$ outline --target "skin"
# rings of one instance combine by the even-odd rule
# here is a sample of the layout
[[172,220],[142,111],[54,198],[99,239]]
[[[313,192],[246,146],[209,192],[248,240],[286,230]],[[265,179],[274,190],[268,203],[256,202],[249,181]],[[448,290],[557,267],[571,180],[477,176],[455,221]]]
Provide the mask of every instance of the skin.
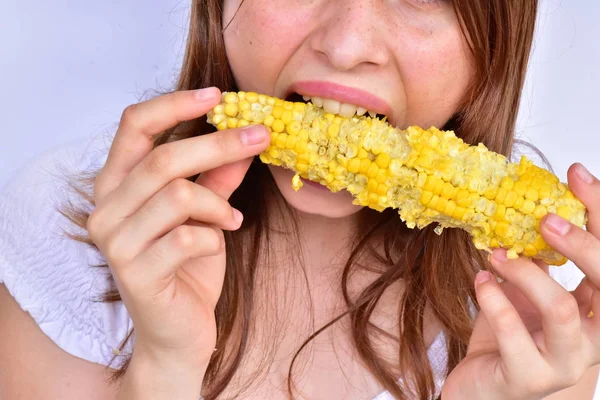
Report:
[[[0,398],[117,398],[128,399],[197,398],[206,366],[215,345],[216,333],[213,311],[221,292],[225,266],[222,231],[237,229],[241,221],[227,201],[244,176],[252,157],[265,149],[269,141],[264,128],[236,129],[174,142],[152,150],[151,136],[183,121],[199,118],[219,102],[219,91],[212,88],[168,94],[127,108],[95,188],[96,207],[87,226],[90,234],[106,258],[138,334],[130,367],[119,388],[105,383],[106,369],[70,356],[45,337],[27,314],[20,309],[3,286],[0,290],[0,337],[0,366]],[[421,4],[414,1],[247,0],[225,34],[228,53],[239,88],[280,96],[294,81],[318,78],[374,92],[392,105],[396,125],[442,125],[456,110],[471,75],[463,40],[448,2]],[[600,325],[597,318],[584,318],[591,307],[600,316],[599,275],[594,264],[600,252],[600,182],[582,183],[571,169],[568,184],[590,209],[589,233],[572,226],[566,236],[553,235],[544,221],[541,232],[549,243],[574,261],[588,277],[572,296],[549,277],[544,266],[525,259],[501,262],[502,251],[495,254],[493,265],[505,280],[501,285],[480,273],[475,284],[482,310],[477,318],[467,357],[451,374],[444,387],[444,399],[591,399],[597,371],[590,368],[600,362]],[[301,323],[308,319],[306,300],[314,304],[315,327],[338,313],[339,294],[332,290],[358,210],[346,194],[304,189],[296,193],[289,189],[291,175],[278,168],[270,168],[284,198],[301,213],[300,230],[306,240],[300,250],[306,262],[309,291],[289,295],[287,286],[276,285],[274,290],[298,301],[277,314],[289,322],[268,378],[243,398],[286,398],[281,384],[292,353],[311,330]],[[381,390],[353,354],[342,322],[328,337],[316,340],[309,371],[303,370],[301,389],[306,398],[369,398]],[[392,314],[402,288],[398,286],[385,295],[374,317],[375,323],[393,332]],[[263,356],[260,343],[250,348],[248,369]],[[358,291],[374,277],[361,273],[351,284]],[[238,0],[225,0],[225,19],[229,20],[237,8]],[[430,343],[436,333],[435,322],[427,319],[426,343]],[[202,172],[198,182],[191,183],[182,178]],[[382,343],[383,350],[394,355],[393,344]],[[258,311],[256,325],[267,321]],[[299,282],[302,276],[292,275],[292,282]]]

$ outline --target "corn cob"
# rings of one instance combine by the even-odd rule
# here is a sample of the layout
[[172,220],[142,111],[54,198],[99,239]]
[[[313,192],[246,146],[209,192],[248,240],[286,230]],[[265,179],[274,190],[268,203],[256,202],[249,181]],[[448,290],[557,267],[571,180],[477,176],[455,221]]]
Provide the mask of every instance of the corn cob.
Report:
[[470,146],[449,131],[411,127],[406,130],[394,128],[384,120],[367,116],[347,118],[328,113],[311,103],[291,102],[251,92],[224,92],[221,103],[208,114],[208,121],[220,130],[256,124],[264,124],[271,133],[271,144],[259,157],[264,163],[285,167],[296,172],[292,184],[297,191],[302,185],[301,177],[322,184],[334,192],[345,189],[354,196],[354,203],[380,211],[390,207],[399,210],[400,218],[411,228],[422,228],[432,223],[437,223],[436,231],[439,235],[445,227],[462,228],[470,233],[476,248],[489,251],[502,247],[507,249],[509,258],[515,258],[519,255],[540,259],[552,265],[562,265],[567,261],[565,257],[551,248],[544,240],[539,231],[540,219],[548,213],[555,213],[581,227],[585,224],[587,216],[585,207],[555,175],[535,165],[523,155],[519,163],[510,163],[505,156],[490,151],[482,144]]

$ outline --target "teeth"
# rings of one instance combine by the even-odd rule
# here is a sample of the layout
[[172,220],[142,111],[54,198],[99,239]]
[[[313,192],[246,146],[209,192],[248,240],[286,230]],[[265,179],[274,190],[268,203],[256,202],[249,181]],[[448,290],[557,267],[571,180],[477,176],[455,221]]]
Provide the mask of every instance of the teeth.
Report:
[[338,101],[327,99],[323,99],[323,109],[324,109],[326,113],[337,114],[339,114],[340,110],[340,104]]
[[341,104],[339,111],[339,115],[343,117],[349,118],[353,116],[354,116],[357,111],[357,106],[350,104],[349,104],[343,103],[345,104]]
[[375,117],[377,113],[371,110],[367,110],[366,108],[346,103],[341,103],[335,100],[327,99],[319,97],[303,96],[304,101],[311,101],[315,106],[323,108],[325,112],[339,115],[346,118],[350,118],[356,115],[360,117],[364,115],[368,112],[371,117]]

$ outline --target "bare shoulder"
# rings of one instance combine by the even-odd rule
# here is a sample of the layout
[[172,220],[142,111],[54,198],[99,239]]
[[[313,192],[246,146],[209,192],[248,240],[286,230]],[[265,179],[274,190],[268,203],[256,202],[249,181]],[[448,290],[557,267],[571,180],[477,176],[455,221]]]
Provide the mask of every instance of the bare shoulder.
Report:
[[22,310],[3,284],[0,285],[0,345],[0,398],[21,399],[41,398],[70,400],[75,399],[105,400],[116,399],[117,386],[108,382],[109,374],[104,366],[92,363],[73,356],[64,351],[51,341],[38,327],[28,313]]

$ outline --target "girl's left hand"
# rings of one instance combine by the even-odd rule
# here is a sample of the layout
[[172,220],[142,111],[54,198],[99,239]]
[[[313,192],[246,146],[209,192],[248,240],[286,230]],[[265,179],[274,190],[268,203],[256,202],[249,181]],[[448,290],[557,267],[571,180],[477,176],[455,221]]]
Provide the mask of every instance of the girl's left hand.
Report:
[[480,272],[475,280],[477,298],[481,308],[476,320],[466,356],[448,377],[442,391],[442,400],[496,399],[509,400],[537,400],[576,384],[589,368],[600,363],[600,181],[589,174],[583,166],[575,164],[568,171],[569,188],[588,208],[587,231],[571,224],[556,215],[548,215],[541,221],[541,233],[548,244],[574,262],[586,276],[574,292],[569,292],[548,275],[548,266],[541,262],[523,258],[507,260],[505,250],[496,250],[491,259],[492,266],[505,281],[499,284],[489,272]]

